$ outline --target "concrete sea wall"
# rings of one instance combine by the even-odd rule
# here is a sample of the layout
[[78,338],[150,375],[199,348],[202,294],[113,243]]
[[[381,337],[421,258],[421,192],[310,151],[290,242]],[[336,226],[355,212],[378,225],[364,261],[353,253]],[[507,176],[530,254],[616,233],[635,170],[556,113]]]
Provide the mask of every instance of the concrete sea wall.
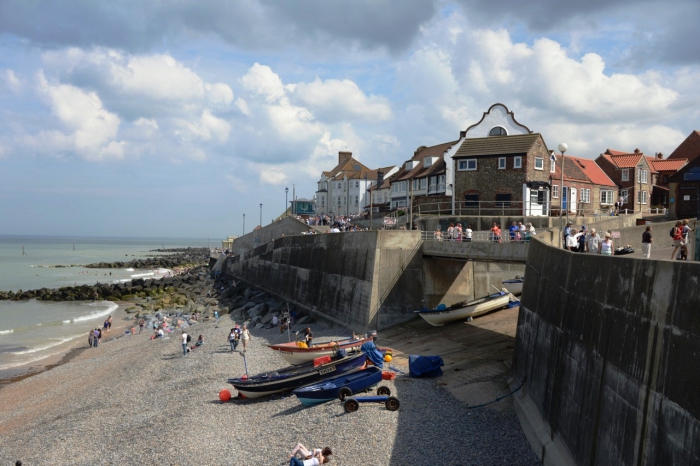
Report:
[[526,379],[524,388],[516,398],[516,405],[531,442],[546,464],[599,464],[608,465],[659,464],[700,464],[700,278],[700,264],[689,262],[655,261],[635,258],[574,254],[534,240],[530,245],[513,359],[513,384]]
[[301,235],[309,231],[310,227],[293,217],[287,217],[277,221],[239,237],[233,241],[232,252],[239,255],[243,254],[247,251],[268,243],[284,236]]

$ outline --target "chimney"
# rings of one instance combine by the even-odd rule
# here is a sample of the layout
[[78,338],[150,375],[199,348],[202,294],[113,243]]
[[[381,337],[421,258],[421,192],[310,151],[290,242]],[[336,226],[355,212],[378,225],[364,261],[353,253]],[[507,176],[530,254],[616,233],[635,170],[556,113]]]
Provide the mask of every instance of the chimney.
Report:
[[377,189],[380,189],[382,184],[383,184],[384,178],[384,172],[380,170],[378,170],[377,173]]
[[663,159],[663,153],[659,152],[656,154],[656,158],[660,160]]
[[338,162],[339,164],[346,160],[351,158],[352,156],[352,152],[346,151],[340,151],[339,154],[339,158]]
[[640,152],[641,151],[637,148],[635,148],[634,152],[635,154],[639,154]]

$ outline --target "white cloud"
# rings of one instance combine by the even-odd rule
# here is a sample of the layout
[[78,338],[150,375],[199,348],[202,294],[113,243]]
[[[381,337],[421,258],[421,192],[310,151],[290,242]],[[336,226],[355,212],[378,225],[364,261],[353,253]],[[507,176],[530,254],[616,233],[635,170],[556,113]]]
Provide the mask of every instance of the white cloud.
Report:
[[226,84],[222,83],[217,83],[213,84],[205,84],[205,88],[207,92],[207,97],[209,102],[214,106],[225,106],[229,104],[233,101],[234,94],[230,87]]
[[73,86],[61,84],[57,85],[50,84],[41,71],[37,77],[39,92],[46,97],[54,115],[58,118],[68,133],[63,138],[52,132],[50,139],[56,140],[58,147],[65,147],[66,139],[68,139],[76,152],[82,157],[88,160],[99,160],[111,158],[122,158],[124,154],[123,150],[124,144],[114,140],[119,129],[120,121],[118,116],[105,110],[99,97],[93,92],[88,92]]
[[247,103],[244,99],[240,98],[239,98],[235,101],[235,105],[244,115],[248,116],[250,115],[250,111]]
[[3,77],[6,85],[12,92],[16,94],[20,94],[24,86],[23,82],[18,78],[13,70],[8,69],[3,73]]
[[277,101],[285,95],[285,89],[279,76],[268,66],[255,63],[240,80],[244,88],[253,93],[264,97],[270,103]]
[[297,83],[292,89],[294,99],[299,102],[311,108],[316,115],[323,116],[324,120],[334,121],[338,120],[345,121],[356,118],[364,119],[370,121],[384,121],[392,118],[391,105],[385,97],[364,94],[354,82],[346,79],[342,80],[332,79],[323,81],[317,78],[312,83]]
[[176,122],[179,129],[175,132],[183,142],[191,142],[195,139],[206,141],[211,141],[219,143],[223,143],[227,140],[231,129],[229,123],[222,119],[215,117],[210,111],[206,110],[201,115],[199,121],[181,119]]

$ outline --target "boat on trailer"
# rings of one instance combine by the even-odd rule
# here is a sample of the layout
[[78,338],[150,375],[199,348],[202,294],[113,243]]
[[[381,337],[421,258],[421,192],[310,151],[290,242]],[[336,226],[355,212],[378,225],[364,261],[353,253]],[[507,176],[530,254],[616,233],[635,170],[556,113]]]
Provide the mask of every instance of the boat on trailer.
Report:
[[334,356],[338,350],[342,349],[348,351],[358,350],[365,342],[372,341],[371,336],[365,336],[361,338],[351,337],[341,340],[319,343],[307,348],[297,346],[297,341],[272,345],[267,346],[277,352],[284,360],[293,365],[300,365],[312,361],[317,358],[325,356]]
[[515,296],[521,295],[523,289],[524,277],[520,277],[516,276],[515,279],[511,279],[502,281],[503,287],[510,293]]
[[416,311],[420,316],[430,324],[434,326],[441,326],[447,323],[465,319],[470,317],[474,317],[506,307],[512,301],[517,301],[517,299],[505,289],[498,292],[470,302],[464,301],[454,304],[448,307],[442,304],[433,309],[427,309]]
[[343,399],[347,396],[351,396],[356,393],[364,391],[380,383],[382,379],[382,370],[375,366],[368,366],[366,369],[344,374],[316,383],[296,389],[292,392],[304,406],[311,406],[333,400],[338,398]]
[[227,382],[233,385],[244,398],[257,398],[295,389],[300,387],[334,377],[339,374],[358,370],[365,366],[367,359],[365,353],[359,353],[354,355],[335,359],[323,364],[315,366],[313,361],[301,366],[293,366],[281,370],[262,373],[251,377],[229,378]]

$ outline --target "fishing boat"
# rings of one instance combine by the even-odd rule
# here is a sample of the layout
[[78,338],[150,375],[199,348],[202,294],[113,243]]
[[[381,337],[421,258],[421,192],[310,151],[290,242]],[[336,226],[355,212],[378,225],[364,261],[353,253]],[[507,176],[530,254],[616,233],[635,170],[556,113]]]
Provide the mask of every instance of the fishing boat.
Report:
[[349,351],[359,349],[365,342],[372,341],[371,337],[367,336],[361,338],[351,337],[343,340],[339,340],[315,344],[309,348],[298,347],[296,341],[272,345],[267,346],[280,354],[279,355],[290,364],[297,365],[312,361],[317,358],[324,356],[333,356],[337,350],[342,349]]
[[503,287],[510,293],[515,296],[521,295],[524,281],[524,277],[516,277],[517,278],[502,281]]
[[299,388],[292,392],[304,406],[311,406],[333,400],[338,398],[342,390],[342,398],[364,391],[380,383],[382,379],[382,370],[375,366],[369,366],[366,369],[344,374],[316,383]]
[[434,326],[441,326],[447,323],[464,319],[470,317],[475,317],[505,307],[511,300],[515,301],[517,299],[505,289],[495,293],[471,302],[463,301],[448,307],[443,304],[441,304],[434,309],[427,309],[415,311],[417,313],[430,324]]
[[305,385],[321,381],[343,373],[358,370],[364,366],[367,358],[363,352],[358,354],[334,360],[314,367],[313,362],[301,366],[291,367],[277,371],[262,373],[251,377],[233,378],[228,379],[227,382],[235,387],[240,394],[247,398],[257,398],[298,388]]

